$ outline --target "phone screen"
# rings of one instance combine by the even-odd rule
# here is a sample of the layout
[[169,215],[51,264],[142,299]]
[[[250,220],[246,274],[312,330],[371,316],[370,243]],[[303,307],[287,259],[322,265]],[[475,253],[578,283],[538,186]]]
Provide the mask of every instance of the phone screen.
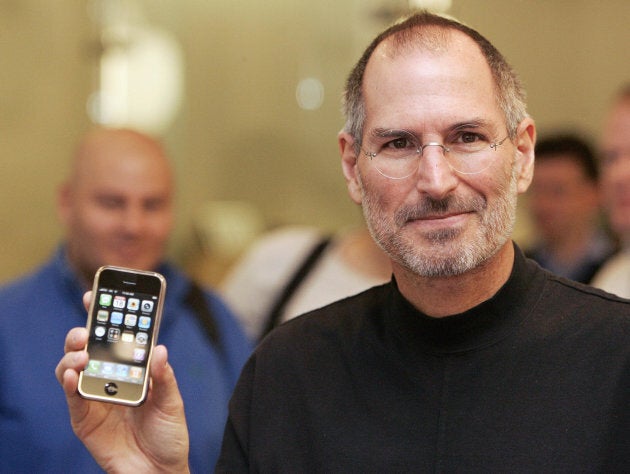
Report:
[[89,334],[87,349],[89,356],[89,361],[81,376],[79,391],[85,398],[90,398],[134,405],[139,404],[145,399],[148,377],[148,366],[152,348],[157,338],[165,286],[164,278],[158,274],[114,267],[104,267],[97,272],[88,324]]

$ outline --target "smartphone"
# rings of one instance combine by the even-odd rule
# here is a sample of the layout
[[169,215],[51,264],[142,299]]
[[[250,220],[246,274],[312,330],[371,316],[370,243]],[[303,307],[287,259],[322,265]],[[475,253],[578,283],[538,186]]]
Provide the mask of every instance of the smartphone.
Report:
[[80,395],[87,399],[136,406],[142,404],[146,398],[149,382],[149,366],[153,348],[157,340],[166,288],[166,279],[158,273],[111,266],[102,266],[95,274],[92,299],[88,313],[87,327],[89,336],[86,348],[89,355],[89,361],[86,367],[80,374],[78,390]]

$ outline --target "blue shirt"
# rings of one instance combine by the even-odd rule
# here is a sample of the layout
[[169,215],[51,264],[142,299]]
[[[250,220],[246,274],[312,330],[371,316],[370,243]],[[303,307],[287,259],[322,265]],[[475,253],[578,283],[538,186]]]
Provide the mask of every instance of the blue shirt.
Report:
[[[65,335],[71,328],[86,325],[86,312],[82,304],[84,289],[66,261],[64,249],[60,248],[52,260],[32,274],[0,288],[0,472],[92,473],[102,471],[72,431],[63,390],[55,378],[54,370],[63,353]],[[232,314],[214,294],[206,292],[206,299],[220,334],[221,348],[216,347],[207,336],[199,319],[184,301],[191,284],[190,280],[172,266],[165,263],[157,270],[167,278],[167,291],[159,339],[169,350],[169,361],[175,372],[184,403],[190,438],[190,465],[192,472],[212,472],[218,458],[227,412],[228,401],[241,369],[251,350],[251,346]]]

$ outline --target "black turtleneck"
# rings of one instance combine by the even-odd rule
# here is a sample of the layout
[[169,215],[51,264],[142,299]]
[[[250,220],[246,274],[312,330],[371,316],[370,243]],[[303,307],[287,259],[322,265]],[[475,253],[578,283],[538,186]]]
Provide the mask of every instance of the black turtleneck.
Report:
[[594,289],[553,276],[528,259],[516,248],[513,270],[507,283],[490,299],[464,313],[443,318],[432,318],[416,310],[398,291],[395,281],[333,304],[284,324],[263,341],[246,366],[232,399],[218,472],[603,472],[630,467],[630,372],[630,303]]

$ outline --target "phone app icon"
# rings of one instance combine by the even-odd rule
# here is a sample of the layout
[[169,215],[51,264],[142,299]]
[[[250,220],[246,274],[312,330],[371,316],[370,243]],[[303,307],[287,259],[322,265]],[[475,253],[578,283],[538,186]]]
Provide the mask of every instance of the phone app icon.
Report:
[[151,325],[151,318],[147,316],[141,316],[138,321],[138,327],[141,329],[149,329]]
[[154,302],[149,300],[143,300],[142,303],[141,308],[143,312],[151,312],[153,308],[154,304]]
[[108,333],[108,341],[113,342],[119,342],[121,333],[120,329],[116,328],[109,328]]
[[97,315],[97,321],[102,322],[107,322],[109,317],[109,312],[106,310],[98,310]]
[[126,301],[126,297],[117,295],[117,296],[114,297],[113,302],[113,306],[117,308],[125,308]]
[[144,359],[146,354],[146,350],[142,348],[134,348],[133,355],[133,360],[136,362],[142,362]]
[[129,298],[127,304],[127,308],[131,310],[138,310],[140,304],[140,300],[136,298]]
[[89,360],[88,365],[85,370],[89,373],[92,374],[98,374],[100,371],[101,362],[97,360]]
[[148,341],[148,334],[145,332],[138,332],[136,335],[136,343],[140,345],[146,345]]
[[112,303],[112,295],[110,294],[104,293],[100,293],[99,298],[99,305],[104,306],[110,306]]
[[133,314],[126,314],[125,317],[124,324],[131,327],[135,326],[137,321],[137,315]]
[[143,368],[139,367],[131,366],[129,372],[129,377],[132,379],[138,379],[138,380],[142,379],[144,373]]
[[132,332],[126,331],[122,333],[121,340],[123,342],[133,342],[134,340],[134,333]]
[[127,377],[129,374],[129,366],[122,364],[118,364],[116,368],[116,375],[120,377]]
[[107,362],[103,362],[102,366],[101,373],[105,375],[110,375],[114,374],[115,370],[115,364],[113,363]]
[[106,330],[104,326],[97,326],[94,332],[95,336],[100,338],[104,336],[106,332]]
[[111,318],[110,320],[112,324],[121,324],[123,321],[123,314],[124,313],[120,312],[113,311],[111,314]]

